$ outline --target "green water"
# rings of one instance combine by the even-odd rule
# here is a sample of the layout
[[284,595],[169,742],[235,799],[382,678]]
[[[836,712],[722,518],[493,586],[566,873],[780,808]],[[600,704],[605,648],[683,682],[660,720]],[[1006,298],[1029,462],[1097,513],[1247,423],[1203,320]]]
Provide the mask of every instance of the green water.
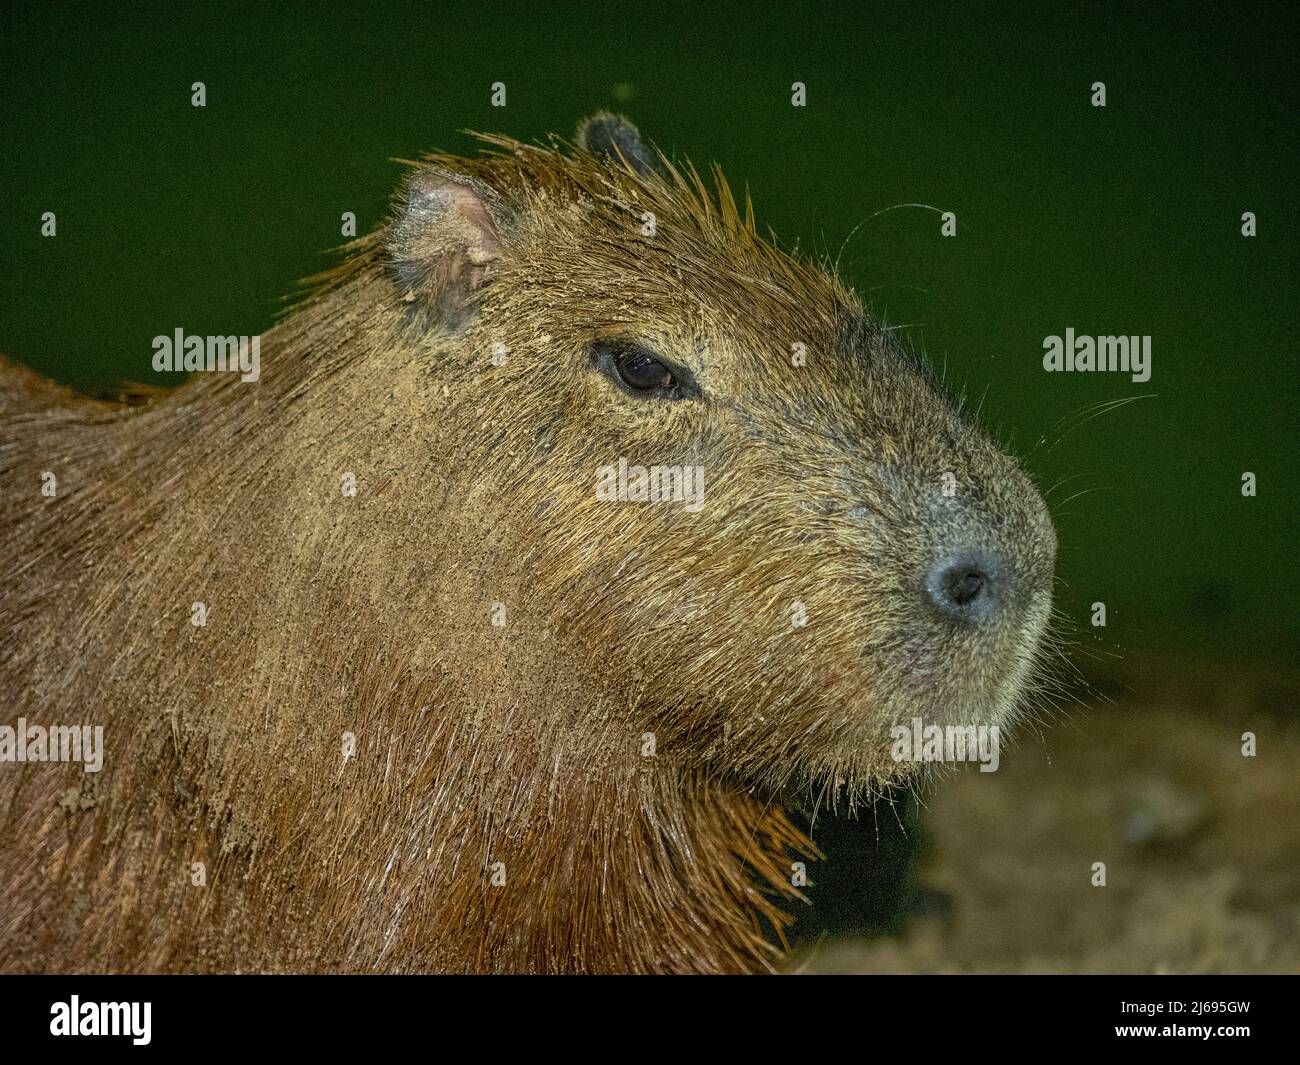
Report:
[[[388,160],[431,148],[468,149],[467,127],[535,139],[603,106],[625,110],[651,139],[698,162],[719,160],[736,185],[748,181],[761,220],[807,249],[843,251],[843,272],[873,306],[978,399],[991,426],[1051,491],[1061,542],[1059,603],[1082,627],[1084,644],[1102,653],[1216,652],[1246,660],[1296,657],[1297,556],[1296,23],[1280,9],[1198,6],[1144,23],[1105,16],[979,15],[838,4],[825,7],[727,4],[651,10],[630,5],[410,4],[342,10],[135,6],[125,15],[9,3],[0,17],[0,125],[5,231],[0,287],[0,351],[78,386],[149,377],[150,338],[181,324],[189,333],[259,333],[295,280],[324,266],[343,211],[356,211],[361,232],[378,222],[400,169]],[[1152,335],[1152,379],[1139,385],[1118,374],[1044,374],[1042,339],[1069,326],[1079,333]],[[1053,447],[1061,425],[1096,403],[1142,397],[1077,428]],[[941,238],[937,213],[911,207],[869,217],[899,203],[926,203],[957,214],[957,237]],[[1107,603],[1107,628],[1087,625],[1091,602]],[[58,238],[41,238],[40,215],[57,212]],[[1258,497],[1241,497],[1242,471],[1258,475]],[[807,107],[790,106],[791,82],[807,83]],[[1106,82],[1107,107],[1089,106],[1092,82]],[[190,106],[192,82],[206,82],[208,106]],[[507,107],[490,107],[490,85],[507,84]],[[1257,214],[1258,236],[1242,238],[1240,215]]]

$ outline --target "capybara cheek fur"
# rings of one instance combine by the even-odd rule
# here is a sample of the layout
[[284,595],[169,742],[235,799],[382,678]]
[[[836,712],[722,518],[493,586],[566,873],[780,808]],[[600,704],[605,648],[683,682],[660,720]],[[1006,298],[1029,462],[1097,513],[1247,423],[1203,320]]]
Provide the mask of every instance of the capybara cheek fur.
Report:
[[[0,892],[13,901],[0,934],[8,969],[165,970],[728,972],[776,968],[786,906],[803,905],[789,864],[816,851],[785,817],[782,802],[830,790],[852,805],[912,770],[891,756],[891,730],[914,723],[1007,726],[1031,685],[1050,604],[1056,534],[1034,485],[830,270],[760,237],[749,204],[648,147],[625,119],[600,114],[568,142],[540,147],[492,136],[478,157],[428,156],[406,175],[388,219],[263,338],[260,381],[200,372],[174,392],[129,405],[82,398],[11,365],[0,375],[0,471],[11,506],[0,521],[5,646],[0,673],[15,718],[48,723],[80,714],[105,727],[104,769],[92,778],[73,765],[0,766],[0,797],[18,841],[0,853]],[[52,499],[33,488],[52,469],[61,487]]]

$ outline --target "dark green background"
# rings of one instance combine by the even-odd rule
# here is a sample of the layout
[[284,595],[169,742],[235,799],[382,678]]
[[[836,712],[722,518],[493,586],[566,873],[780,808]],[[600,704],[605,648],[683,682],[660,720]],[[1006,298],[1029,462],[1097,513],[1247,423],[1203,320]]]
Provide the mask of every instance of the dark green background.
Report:
[[[431,148],[469,149],[468,127],[535,139],[603,106],[623,110],[668,151],[722,164],[783,240],[834,254],[857,224],[891,204],[925,202],[958,214],[958,237],[942,240],[936,213],[904,208],[868,220],[843,251],[844,274],[876,309],[979,399],[992,429],[1026,460],[1050,493],[1061,542],[1059,601],[1098,658],[1217,653],[1238,663],[1296,656],[1297,557],[1296,26],[1281,9],[1196,6],[1153,17],[962,11],[917,6],[716,4],[667,7],[474,3],[290,8],[131,5],[124,13],[7,3],[0,46],[0,126],[5,222],[0,351],[77,386],[150,378],[151,337],[180,325],[193,334],[262,332],[295,280],[326,265],[343,210],[355,210],[363,233],[380,220],[400,169],[388,160]],[[1042,339],[1072,326],[1084,334],[1152,334],[1153,379],[1141,386],[1118,374],[1050,375],[1041,371]],[[1055,444],[1063,425],[1100,400],[1144,398],[1084,424]],[[1087,603],[1107,602],[1109,628],[1087,626]],[[1259,498],[1241,498],[1241,471],[1259,475]],[[58,239],[40,238],[39,217],[57,211]],[[808,107],[790,107],[791,81],[808,84]],[[1258,214],[1259,236],[1241,238],[1242,211]],[[507,83],[508,107],[490,107],[489,85]],[[190,83],[207,83],[208,107],[190,106]],[[1108,107],[1089,106],[1094,80],[1108,85]]]

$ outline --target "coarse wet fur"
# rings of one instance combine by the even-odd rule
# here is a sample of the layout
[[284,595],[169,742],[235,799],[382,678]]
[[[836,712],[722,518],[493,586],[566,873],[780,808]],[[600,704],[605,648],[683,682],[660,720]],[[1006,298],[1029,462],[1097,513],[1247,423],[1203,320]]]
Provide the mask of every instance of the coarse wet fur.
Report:
[[[10,971],[732,972],[776,968],[786,905],[799,905],[791,866],[816,852],[781,809],[785,796],[867,797],[901,776],[888,739],[894,723],[1006,724],[1022,693],[1048,612],[1056,540],[1040,494],[829,271],[758,236],[748,204],[643,146],[630,123],[600,115],[577,138],[539,148],[496,136],[476,159],[434,155],[413,166],[390,220],[263,338],[261,381],[199,372],[174,391],[134,405],[85,399],[9,363],[0,376],[2,722],[103,724],[104,766],[0,762],[0,965]],[[704,503],[608,501],[597,492],[600,469],[627,464],[703,467]],[[994,609],[975,619],[936,608],[935,559],[985,558]],[[645,392],[619,375],[628,350],[657,357],[672,383]]]

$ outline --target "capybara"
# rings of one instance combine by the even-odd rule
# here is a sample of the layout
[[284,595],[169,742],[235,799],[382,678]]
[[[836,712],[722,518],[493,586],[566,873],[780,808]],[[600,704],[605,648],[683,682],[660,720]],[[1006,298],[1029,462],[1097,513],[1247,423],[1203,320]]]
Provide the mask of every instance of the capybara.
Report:
[[[431,154],[410,169],[389,222],[361,240],[261,339],[260,377],[205,363],[178,388],[109,401],[80,396],[9,363],[0,379],[3,724],[0,965],[18,971],[734,972],[773,969],[813,846],[782,812],[786,799],[853,804],[914,771],[890,750],[893,725],[1008,723],[1031,683],[1050,606],[1056,535],[1036,487],[825,265],[778,248],[726,185],[645,145],[627,120],[602,113],[567,141],[530,145],[491,135],[475,159]],[[55,759],[67,725],[102,727],[102,767]]]

